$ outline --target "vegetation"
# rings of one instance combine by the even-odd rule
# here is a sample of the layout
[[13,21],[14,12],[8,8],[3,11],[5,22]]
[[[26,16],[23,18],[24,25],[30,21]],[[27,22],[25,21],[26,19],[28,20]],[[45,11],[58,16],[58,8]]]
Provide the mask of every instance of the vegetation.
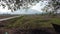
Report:
[[58,12],[58,9],[60,9],[60,0],[51,0],[51,1],[47,3],[49,4],[45,6],[42,10],[45,12],[46,12],[51,15],[51,14],[55,14],[55,16]]
[[8,20],[9,22],[6,26],[6,28],[17,28],[26,29],[30,29],[39,28],[44,27],[42,28],[47,28],[52,27],[51,23],[59,24],[60,26],[60,20],[59,22],[60,18],[59,16],[57,17],[56,15],[55,17],[51,16],[45,16],[37,15],[33,15],[27,16],[29,15],[25,16],[22,16],[18,18]]
[[[21,8],[22,6],[23,10],[25,8],[26,9],[30,8],[28,7],[28,3],[30,5],[36,5],[31,3],[35,2],[39,2],[41,0],[0,0],[1,4],[0,2],[0,6],[3,6],[4,9],[7,5],[8,9],[8,10],[15,11]],[[3,2],[3,3],[2,4],[2,2]]]
[[[3,25],[0,25],[6,28],[9,28],[7,30],[13,28],[14,30],[15,28],[20,28],[16,30],[16,31],[18,30],[19,31],[19,29],[25,29],[25,30],[28,30],[28,29],[53,28],[53,27],[51,23],[57,24],[60,25],[60,14],[59,15],[57,14],[57,10],[60,8],[60,3],[59,0],[57,1],[57,0],[51,0],[48,5],[46,5],[44,8],[41,9],[45,12],[47,12],[47,13],[43,13],[42,15],[37,15],[37,14],[36,15],[24,15],[24,16],[21,16],[17,18],[14,18],[6,21],[2,21],[2,23]],[[3,8],[8,7],[8,10],[15,11],[19,9],[21,9],[22,6],[22,9],[29,9],[32,6],[36,4],[33,4],[33,2],[39,2],[39,1],[42,1],[43,2],[44,0],[43,1],[42,0],[0,0],[0,6],[3,6]],[[56,12],[56,14],[55,13]],[[55,16],[55,15],[57,15]],[[29,5],[30,5],[30,6]],[[28,6],[29,6],[29,7]],[[4,23],[4,24],[3,23]],[[4,29],[4,28],[3,28]],[[48,30],[48,29],[47,29]],[[45,30],[44,30],[45,31]],[[20,33],[20,32],[19,33]]]
[[[46,0],[0,0],[0,6],[3,6],[3,8],[8,7],[8,10],[11,10],[11,11],[16,11],[16,10],[21,9],[21,6],[23,9],[27,9],[30,8],[31,6],[36,5],[36,3],[38,3],[39,1],[42,1],[42,2]],[[52,12],[58,12],[56,11],[57,9],[60,8],[59,6],[60,6],[60,1],[59,0],[49,0],[49,5],[48,5],[48,8],[47,7],[45,7],[46,12],[48,9],[50,7],[52,9],[52,7],[54,7],[54,9],[53,10],[56,10]],[[36,2],[35,4],[32,3]],[[31,5],[31,6],[28,5]],[[29,6],[29,7],[28,6]],[[47,9],[47,10],[46,10]]]

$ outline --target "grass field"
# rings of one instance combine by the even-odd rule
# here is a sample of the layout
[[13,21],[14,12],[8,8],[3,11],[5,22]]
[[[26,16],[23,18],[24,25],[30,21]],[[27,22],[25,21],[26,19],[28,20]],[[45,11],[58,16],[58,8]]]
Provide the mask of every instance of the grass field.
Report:
[[[32,28],[32,29],[36,28],[47,27],[52,27],[51,23],[59,24],[60,26],[60,17],[58,16],[53,17],[51,16],[45,16],[35,15],[31,15],[29,16],[22,16],[18,18],[11,19],[6,22],[7,24],[5,26],[8,28],[19,28],[24,29],[28,29]],[[8,22],[9,23],[7,23],[7,22]]]
[[[4,24],[4,27],[2,27],[2,33],[4,30],[6,30],[11,33],[10,34],[13,34],[14,33],[16,34],[19,33],[20,34],[21,32],[20,30],[22,29],[24,33],[25,32],[26,33],[26,31],[23,30],[28,30],[27,32],[32,31],[32,30],[29,30],[29,29],[33,29],[34,30],[34,29],[40,29],[43,30],[41,31],[42,33],[46,34],[46,33],[43,33],[47,31],[48,32],[52,33],[52,34],[58,34],[54,31],[54,29],[51,23],[57,24],[60,25],[60,16],[46,16],[46,15],[42,16],[41,15],[25,15],[25,16],[21,16],[17,18],[14,18],[6,21],[3,21],[0,24]],[[0,28],[0,31],[1,31],[1,28]],[[44,31],[44,32],[42,32],[42,31]]]

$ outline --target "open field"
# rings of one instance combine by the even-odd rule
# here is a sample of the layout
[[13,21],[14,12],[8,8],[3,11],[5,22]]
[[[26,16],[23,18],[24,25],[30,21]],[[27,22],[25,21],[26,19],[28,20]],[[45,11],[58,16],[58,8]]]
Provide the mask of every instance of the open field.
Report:
[[[27,25],[28,27],[31,26],[31,28],[34,28],[38,26],[41,27],[52,27],[51,24],[52,23],[59,24],[60,26],[60,17],[58,16],[52,17],[54,16],[42,16],[36,15],[38,16],[33,15],[31,16],[21,16],[21,17],[10,20],[7,20],[11,22],[10,23],[8,26],[9,27],[10,26],[11,28],[16,27],[21,27],[23,28],[24,27],[24,30]],[[13,23],[13,24],[12,25],[12,23]],[[22,27],[22,26],[23,26],[23,27]]]
[[[5,21],[0,22],[0,28],[2,28],[1,32],[2,31],[4,31],[4,29],[9,32],[11,33],[9,34],[14,34],[12,33],[17,34],[17,33],[20,34],[22,32],[19,30],[23,30],[23,33],[27,32],[25,31],[30,32],[32,30],[37,29],[43,31],[45,31],[47,34],[50,33],[48,34],[58,34],[54,29],[51,23],[57,24],[60,25],[60,16],[47,16],[35,15],[27,15],[23,16],[16,18]],[[46,33],[43,32],[43,33],[44,34]],[[48,33],[47,33],[47,32],[48,32]],[[42,33],[41,33],[41,34],[42,34]]]

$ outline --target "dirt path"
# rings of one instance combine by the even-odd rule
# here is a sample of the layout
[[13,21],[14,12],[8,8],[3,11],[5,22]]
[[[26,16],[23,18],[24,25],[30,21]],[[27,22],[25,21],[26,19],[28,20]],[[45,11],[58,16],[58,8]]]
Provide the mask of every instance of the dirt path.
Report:
[[19,17],[21,16],[13,16],[15,17],[11,17],[0,19],[0,21],[3,21],[8,20],[14,18]]

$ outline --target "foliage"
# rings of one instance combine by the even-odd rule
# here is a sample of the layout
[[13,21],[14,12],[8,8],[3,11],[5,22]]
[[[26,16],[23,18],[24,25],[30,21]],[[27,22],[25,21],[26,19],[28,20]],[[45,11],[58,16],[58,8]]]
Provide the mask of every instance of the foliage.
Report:
[[49,3],[48,1],[49,5],[46,5],[42,10],[48,13],[50,12],[51,14],[49,15],[54,14],[56,13],[57,15],[57,11],[60,7],[60,1],[58,0],[51,0]]
[[3,8],[8,7],[8,10],[15,11],[19,9],[23,8],[27,9],[25,8],[29,8],[28,5],[34,5],[31,3],[35,2],[39,2],[41,0],[0,0],[0,6],[3,6]]
[[51,0],[53,1],[52,4],[54,8],[54,13],[55,11],[57,15],[57,9],[59,9],[60,7],[60,0]]

